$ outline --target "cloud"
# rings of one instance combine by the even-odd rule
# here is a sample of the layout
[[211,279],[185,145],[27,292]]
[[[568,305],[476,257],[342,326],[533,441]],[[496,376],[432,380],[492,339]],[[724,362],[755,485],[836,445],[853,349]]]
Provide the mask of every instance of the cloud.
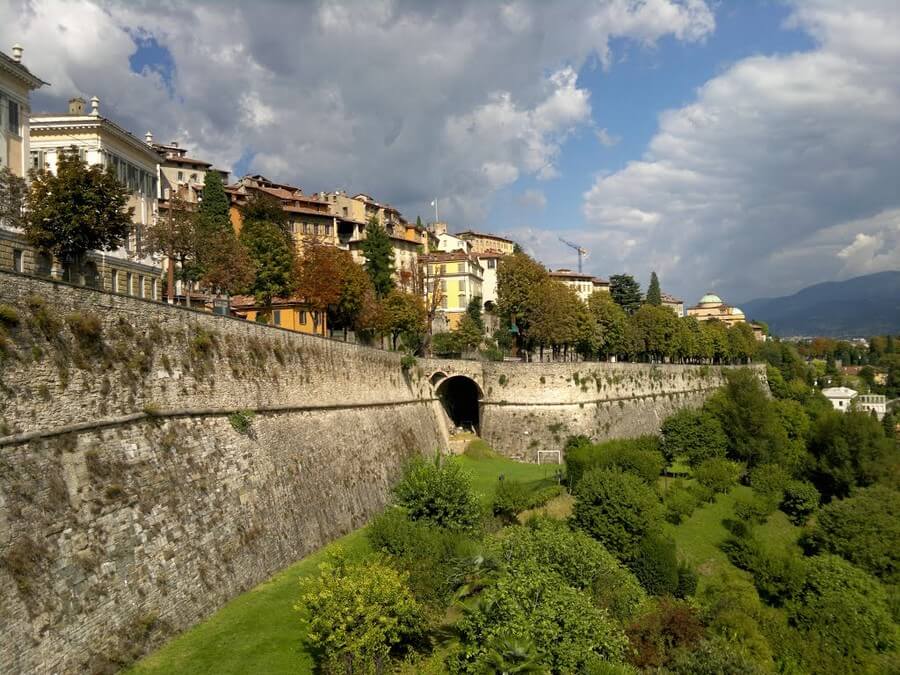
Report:
[[614,147],[621,139],[617,136],[611,135],[606,128],[602,128],[595,131],[595,136],[600,144],[605,147]]
[[900,201],[895,179],[900,171],[900,116],[900,41],[900,4],[889,0],[846,3],[840,0],[814,0],[796,4],[787,25],[809,32],[817,42],[812,50],[780,56],[756,56],[739,61],[698,89],[695,101],[681,108],[667,111],[659,117],[659,127],[642,158],[614,173],[598,177],[584,197],[583,215],[591,227],[602,233],[611,252],[593,264],[643,273],[655,267],[664,283],[690,298],[711,287],[733,301],[794,290],[814,282],[900,267],[897,217]]
[[[400,207],[411,218],[439,194],[449,219],[474,223],[485,216],[493,192],[526,175],[546,180],[559,175],[558,161],[563,141],[592,123],[589,93],[578,84],[576,73],[588,59],[598,58],[609,67],[613,41],[625,39],[651,48],[661,37],[698,41],[714,30],[714,16],[701,0],[609,0],[599,3],[548,3],[537,0],[485,3],[475,0],[447,3],[398,0],[287,3],[193,2],[188,4],[73,0],[14,0],[0,4],[0,44],[24,43],[26,64],[54,86],[35,95],[35,107],[60,110],[72,94],[100,95],[103,112],[139,135],[151,128],[158,139],[178,139],[196,154],[229,168],[242,157],[252,157],[250,168],[299,185],[308,190],[344,188],[369,192]],[[142,41],[151,40],[171,55],[172,72],[151,68],[132,73],[128,60]]]
[[535,189],[528,189],[521,194],[518,200],[520,205],[527,210],[534,210],[543,211],[546,207],[547,203],[547,199],[543,191]]

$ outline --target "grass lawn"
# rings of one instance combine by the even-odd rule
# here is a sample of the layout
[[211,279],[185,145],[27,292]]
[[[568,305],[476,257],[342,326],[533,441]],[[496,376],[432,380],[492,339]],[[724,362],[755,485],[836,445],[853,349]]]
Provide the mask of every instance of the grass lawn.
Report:
[[[362,559],[372,553],[363,528],[339,539],[323,549],[297,562],[250,591],[235,598],[206,620],[171,641],[133,666],[129,673],[201,674],[258,673],[273,674],[313,672],[313,658],[303,647],[298,614],[293,609],[299,594],[297,579],[316,574],[318,565],[326,558],[328,551],[339,545],[354,559]],[[492,496],[499,475],[525,482],[535,489],[553,484],[557,466],[525,464],[494,456],[488,450],[480,460],[462,455],[451,460],[464,466],[472,476],[475,489],[486,502]]]

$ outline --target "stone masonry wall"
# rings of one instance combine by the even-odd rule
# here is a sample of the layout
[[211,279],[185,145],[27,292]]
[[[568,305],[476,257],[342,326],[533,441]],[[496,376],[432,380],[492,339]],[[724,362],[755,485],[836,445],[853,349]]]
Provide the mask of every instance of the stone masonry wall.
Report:
[[[446,431],[426,378],[416,368],[404,373],[398,355],[12,274],[0,273],[0,310],[13,306],[16,317],[0,311],[6,334],[0,342],[0,635],[0,673],[110,672],[153,643],[202,619],[230,598],[333,539],[363,524],[385,505],[391,485],[410,456],[446,448]],[[243,434],[230,423],[228,415],[246,409],[257,411]]]

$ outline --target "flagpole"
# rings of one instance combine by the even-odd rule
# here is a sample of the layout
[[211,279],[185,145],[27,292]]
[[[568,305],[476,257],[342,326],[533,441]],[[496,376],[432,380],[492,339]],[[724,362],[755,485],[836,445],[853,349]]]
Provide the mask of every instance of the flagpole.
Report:
[[435,222],[439,222],[438,209],[438,200],[439,199],[435,198],[433,204],[434,202],[435,212]]

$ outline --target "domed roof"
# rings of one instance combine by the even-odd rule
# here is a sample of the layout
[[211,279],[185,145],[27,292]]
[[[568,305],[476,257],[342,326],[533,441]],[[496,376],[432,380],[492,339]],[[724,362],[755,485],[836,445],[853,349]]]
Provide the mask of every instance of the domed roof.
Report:
[[730,312],[732,315],[744,317],[744,312],[740,309],[736,307],[732,307]]
[[716,295],[711,293],[707,293],[700,299],[699,304],[724,304],[720,297]]

